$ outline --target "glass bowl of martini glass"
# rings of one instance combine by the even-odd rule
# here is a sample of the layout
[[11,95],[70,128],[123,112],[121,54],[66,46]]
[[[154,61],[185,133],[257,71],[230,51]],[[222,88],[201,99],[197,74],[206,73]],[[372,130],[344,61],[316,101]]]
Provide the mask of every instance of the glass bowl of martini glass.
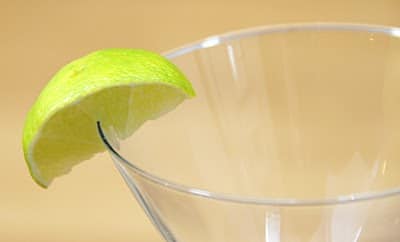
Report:
[[130,138],[120,142],[119,148],[99,126],[102,139],[123,178],[150,219],[167,242],[400,242],[400,29],[395,27],[334,23],[308,23],[257,27],[210,37],[164,54],[181,69],[192,83],[197,95],[157,120],[147,122]]

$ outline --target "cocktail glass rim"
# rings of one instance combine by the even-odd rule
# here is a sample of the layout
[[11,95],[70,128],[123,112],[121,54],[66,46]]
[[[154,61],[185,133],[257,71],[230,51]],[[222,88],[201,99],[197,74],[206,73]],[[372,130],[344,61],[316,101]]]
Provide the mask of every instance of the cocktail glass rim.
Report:
[[[150,182],[181,193],[220,201],[252,205],[275,206],[320,206],[335,205],[358,202],[375,199],[380,199],[393,196],[400,195],[400,186],[395,188],[387,189],[382,191],[364,192],[343,195],[321,199],[307,199],[285,198],[263,197],[253,197],[236,195],[210,191],[194,187],[190,187],[183,184],[176,183],[153,174],[139,167],[122,156],[110,143],[102,129],[99,121],[97,124],[98,132],[106,148],[111,155],[127,166],[138,175]],[[263,34],[267,34],[283,32],[298,31],[359,31],[372,33],[380,33],[399,38],[400,40],[400,28],[391,26],[365,24],[351,23],[336,23],[318,22],[316,23],[298,23],[260,26],[258,27],[248,28],[219,35],[215,35],[183,46],[166,52],[163,54],[166,58],[171,59],[198,50],[208,48],[234,40]]]

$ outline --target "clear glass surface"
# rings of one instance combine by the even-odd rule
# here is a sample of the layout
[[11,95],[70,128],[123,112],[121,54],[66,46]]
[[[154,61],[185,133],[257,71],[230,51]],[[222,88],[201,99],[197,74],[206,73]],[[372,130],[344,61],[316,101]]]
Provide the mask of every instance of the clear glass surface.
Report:
[[299,24],[260,27],[212,37],[172,51],[165,54],[189,77],[197,93],[195,98],[187,100],[171,112],[156,120],[147,122],[130,138],[121,142],[119,149],[108,133],[102,137],[118,169],[135,196],[166,241],[197,242],[400,242],[400,28],[350,24]]

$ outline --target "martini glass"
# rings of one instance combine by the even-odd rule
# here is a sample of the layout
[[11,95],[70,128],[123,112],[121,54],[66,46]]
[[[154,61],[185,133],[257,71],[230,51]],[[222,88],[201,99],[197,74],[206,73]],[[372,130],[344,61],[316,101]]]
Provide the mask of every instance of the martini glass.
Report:
[[148,121],[130,138],[120,142],[98,124],[99,132],[116,166],[137,200],[167,242],[400,242],[400,28],[352,24],[313,23],[259,27],[211,37],[169,52],[165,55],[179,67],[193,84],[198,96],[184,102],[171,112],[154,121]]

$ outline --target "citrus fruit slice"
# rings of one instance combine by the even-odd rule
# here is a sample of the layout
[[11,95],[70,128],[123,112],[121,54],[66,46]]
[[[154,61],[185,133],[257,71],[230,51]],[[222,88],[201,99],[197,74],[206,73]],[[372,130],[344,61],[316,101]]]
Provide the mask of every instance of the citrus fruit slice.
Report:
[[33,179],[43,187],[49,186],[53,179],[70,171],[73,166],[90,157],[104,149],[96,129],[96,122],[100,121],[105,130],[112,129],[117,138],[123,139],[129,136],[147,120],[156,118],[173,109],[185,99],[194,96],[194,92],[190,83],[176,66],[160,55],[145,50],[123,49],[108,49],[97,51],[76,60],[63,67],[48,83],[39,96],[27,115],[23,132],[23,146],[24,156]]

